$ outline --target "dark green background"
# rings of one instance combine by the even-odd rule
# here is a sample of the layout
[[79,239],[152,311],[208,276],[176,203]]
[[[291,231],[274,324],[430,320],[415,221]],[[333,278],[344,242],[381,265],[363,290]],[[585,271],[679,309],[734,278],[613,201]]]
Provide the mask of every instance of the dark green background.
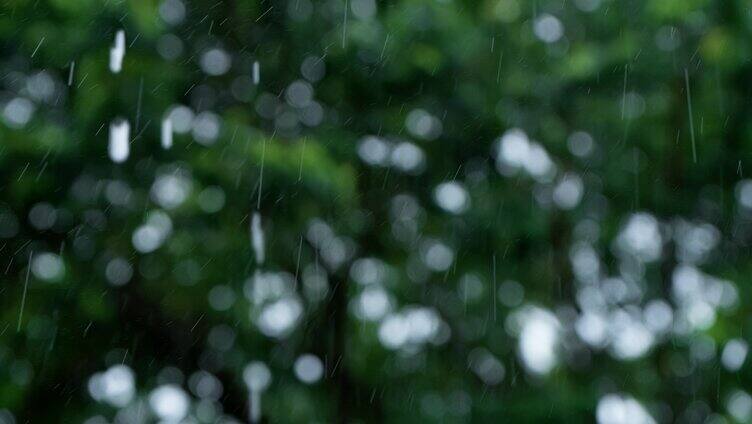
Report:
[[[748,338],[750,219],[740,211],[734,189],[749,171],[750,145],[752,8],[743,0],[604,0],[590,13],[565,0],[379,0],[377,16],[365,21],[346,11],[342,0],[185,1],[186,18],[175,26],[163,22],[157,1],[5,0],[0,5],[0,98],[3,104],[23,94],[24,79],[43,70],[56,82],[55,99],[36,103],[32,120],[21,129],[0,124],[0,208],[18,219],[19,232],[0,241],[0,404],[23,422],[80,422],[99,413],[111,420],[117,410],[92,400],[85,387],[90,376],[121,360],[135,371],[138,395],[145,399],[163,367],[175,366],[188,376],[210,360],[225,389],[220,401],[225,414],[244,421],[248,402],[241,369],[252,359],[268,363],[275,379],[263,399],[263,415],[270,422],[431,422],[593,422],[599,397],[621,391],[638,399],[658,421],[705,422],[713,412],[725,417],[728,393],[752,383],[749,366],[731,374],[718,365],[722,345],[731,338]],[[741,302],[734,310],[720,311],[712,328],[662,340],[645,357],[627,362],[582,345],[587,362],[574,367],[565,354],[550,375],[536,379],[525,372],[516,353],[517,340],[504,327],[511,309],[491,301],[494,259],[498,281],[514,278],[525,287],[525,302],[552,310],[575,305],[576,288],[569,258],[577,222],[594,217],[602,230],[594,244],[607,274],[619,274],[612,243],[627,218],[634,211],[648,211],[666,224],[678,217],[712,223],[721,233],[721,243],[702,271],[735,282]],[[453,332],[447,344],[423,346],[411,356],[387,350],[378,341],[376,324],[362,324],[346,308],[362,288],[349,279],[348,264],[329,272],[329,296],[319,304],[304,303],[304,320],[282,341],[262,336],[250,318],[242,283],[257,270],[248,234],[249,217],[256,208],[262,155],[264,165],[260,209],[267,241],[265,270],[297,272],[299,245],[311,218],[319,217],[354,244],[354,257],[378,257],[393,268],[387,286],[397,308],[418,304],[434,307]],[[526,176],[503,177],[494,169],[493,144],[508,128],[520,127],[547,149],[560,171],[580,174],[585,186],[583,201],[573,211],[541,206],[532,195],[541,184]],[[275,121],[259,117],[254,103],[263,92],[283,99],[286,86],[301,78],[300,65],[307,56],[322,57],[327,74],[312,86],[326,113],[322,124],[293,133],[275,132]],[[458,252],[453,268],[415,284],[407,275],[417,248],[394,240],[389,217],[390,200],[400,192],[414,195],[423,208],[420,236],[441,239]],[[160,208],[148,196],[154,178],[172,163],[190,171],[192,189],[188,200],[170,213],[174,233],[160,249],[146,255],[135,251],[130,238],[148,211]],[[370,133],[413,140],[426,153],[425,170],[416,176],[365,164],[357,155],[358,140]],[[174,148],[164,151],[159,144],[159,125],[166,111],[176,102],[221,116],[222,132],[213,147],[201,146],[189,135],[176,135]],[[66,276],[56,283],[30,279],[20,331],[16,331],[30,252],[62,252]],[[433,187],[454,177],[468,188],[473,206],[459,217],[443,212],[433,201]],[[646,265],[646,299],[670,297],[670,278],[677,261],[667,243],[660,261]],[[501,385],[487,386],[468,367],[468,353],[481,345],[502,360],[507,373]],[[107,156],[107,126],[118,115],[131,120],[131,155],[125,164],[113,164]],[[313,386],[302,385],[291,372],[295,357],[309,351],[327,361],[327,377]],[[443,131],[436,140],[414,139],[404,126],[409,111],[423,108],[441,120]],[[232,56],[232,68],[223,76],[207,76],[198,64],[202,52],[218,45]],[[106,262],[116,255],[130,260],[134,277],[123,287],[112,287],[103,276]],[[546,12],[563,23],[564,37],[546,45],[532,33],[535,20]],[[456,285],[465,272],[478,273],[486,287],[481,301],[465,305]],[[40,201],[52,204],[60,217],[52,229],[41,231],[29,225],[28,212]],[[238,338],[230,351],[219,354],[206,344],[209,331],[220,323],[233,327]],[[233,287],[239,299],[228,312],[216,312],[206,302],[209,290],[220,283]],[[208,215],[199,208],[196,194],[212,184],[223,188],[227,202],[220,212]],[[595,154],[583,160],[569,153],[566,139],[575,131],[588,131],[596,142]],[[117,29],[125,29],[127,47],[121,74],[108,70],[109,49]],[[102,191],[107,180],[124,181],[133,191],[128,207],[109,204]],[[255,60],[261,64],[261,83],[239,99],[229,89],[236,77],[248,75]],[[158,39],[169,32],[183,40],[183,54],[171,61],[157,54]],[[708,336],[716,343],[714,359],[698,363],[689,352],[692,342]],[[194,284],[185,285],[174,268],[186,260],[201,266]],[[624,115],[623,103],[630,92],[644,100],[642,113]],[[317,250],[303,238],[299,267],[317,263]],[[288,10],[298,1],[313,8],[307,20],[294,20]],[[696,155],[693,161],[685,70],[691,91]],[[675,33],[673,50],[660,49],[655,39],[667,31]],[[92,255],[80,255],[73,247],[80,236],[92,243]],[[431,411],[428,395],[440,398],[441,412]],[[84,180],[85,195],[74,195],[74,182]],[[67,84],[71,61],[75,63],[73,86]]]

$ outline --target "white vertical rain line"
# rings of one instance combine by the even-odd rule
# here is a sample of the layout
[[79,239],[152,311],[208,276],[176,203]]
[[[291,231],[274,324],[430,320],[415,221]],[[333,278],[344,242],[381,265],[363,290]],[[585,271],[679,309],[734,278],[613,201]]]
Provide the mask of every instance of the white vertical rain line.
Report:
[[263,231],[261,227],[261,217],[258,212],[254,212],[252,217],[251,224],[251,231],[252,245],[257,263],[262,264],[265,259],[265,241]]
[[129,153],[129,142],[130,126],[128,121],[119,118],[110,123],[108,153],[111,160],[116,163],[121,163],[128,159]]
[[261,394],[259,390],[250,389],[250,422],[252,423],[256,423],[260,422],[261,418]]
[[74,73],[75,69],[75,61],[72,61],[70,65],[69,71],[68,82],[68,86],[71,86],[73,82]]
[[258,61],[254,61],[252,69],[252,77],[253,83],[254,85],[258,85],[260,81],[260,65]]
[[166,150],[171,148],[173,141],[173,134],[171,118],[168,116],[163,119],[161,127],[161,142],[162,148]]
[[116,34],[113,47],[110,50],[110,60],[109,64],[110,70],[114,73],[119,73],[122,68],[122,63],[125,53],[125,34],[123,30],[118,30]]

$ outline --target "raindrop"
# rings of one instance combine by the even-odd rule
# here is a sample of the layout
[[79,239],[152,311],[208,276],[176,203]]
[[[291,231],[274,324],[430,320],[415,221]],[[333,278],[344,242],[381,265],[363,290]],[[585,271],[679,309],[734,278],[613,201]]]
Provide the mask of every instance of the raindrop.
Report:
[[127,160],[129,155],[129,142],[130,126],[127,120],[119,119],[114,121],[110,124],[108,152],[111,160],[116,163],[121,163]]
[[110,60],[109,64],[110,70],[114,73],[119,73],[122,68],[122,63],[125,53],[125,34],[123,30],[118,30],[115,35],[114,46],[110,50]]
[[263,264],[265,257],[265,244],[263,231],[261,227],[261,218],[259,213],[255,212],[252,217],[251,228],[251,232],[252,244],[257,264]]
[[172,121],[168,116],[167,118],[163,119],[161,129],[161,144],[164,150],[170,149],[173,143],[173,138]]

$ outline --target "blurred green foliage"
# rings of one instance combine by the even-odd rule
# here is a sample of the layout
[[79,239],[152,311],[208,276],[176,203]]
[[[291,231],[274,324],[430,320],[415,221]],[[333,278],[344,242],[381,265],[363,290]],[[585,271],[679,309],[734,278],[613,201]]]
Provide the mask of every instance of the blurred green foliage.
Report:
[[[200,368],[210,371],[223,383],[217,418],[247,420],[248,394],[241,374],[249,361],[262,360],[272,370],[273,382],[263,397],[263,417],[270,422],[591,422],[603,394],[624,391],[640,401],[658,422],[723,422],[730,393],[752,382],[749,366],[730,373],[719,365],[722,347],[730,338],[748,339],[750,217],[740,212],[737,183],[744,179],[751,144],[750,7],[746,0],[673,0],[412,0],[161,1],[9,0],[0,5],[0,297],[0,404],[20,422],[81,422],[99,414],[112,421],[118,409],[93,400],[87,387],[90,376],[120,362],[134,370],[139,400],[165,380],[163,369],[176,366],[187,377]],[[648,211],[666,224],[679,217],[713,224],[723,237],[703,271],[736,282],[740,301],[735,309],[719,312],[710,328],[667,337],[637,359],[625,360],[579,342],[566,319],[580,310],[570,256],[582,221],[597,222],[599,231],[591,245],[602,256],[603,275],[619,275],[622,265],[613,244],[630,213]],[[408,351],[387,349],[379,337],[379,323],[356,319],[352,305],[365,288],[352,280],[351,263],[361,257],[375,257],[387,264],[384,285],[394,310],[422,304],[436,310],[450,335],[447,340]],[[497,285],[511,278],[524,286],[524,302],[556,312],[574,346],[560,351],[558,365],[546,377],[526,373],[507,322],[515,309],[497,302]],[[581,203],[568,211],[541,200],[556,184],[522,175],[500,176],[494,162],[496,140],[510,128],[521,128],[549,153],[560,174],[577,173],[585,186]],[[261,334],[255,321],[260,311],[243,291],[256,272],[286,272],[292,275],[305,312],[292,333],[279,339]],[[393,166],[370,166],[357,153],[367,135],[408,141],[425,155],[421,166],[406,173]],[[662,261],[644,265],[642,300],[671,297],[671,275],[678,262],[666,246]],[[168,209],[172,230],[163,245],[148,253],[134,247],[134,233],[158,209]],[[312,219],[324,220],[344,244],[347,258],[335,266],[328,265],[309,236]],[[466,212],[455,216],[436,205],[434,188],[448,180],[462,181],[472,203]],[[285,104],[291,83],[306,79],[323,114],[319,122],[304,124],[301,109]],[[172,149],[160,147],[160,124],[178,104],[195,112],[193,132],[176,133]],[[468,355],[480,346],[499,358],[505,370],[502,383],[489,386],[470,369]],[[107,155],[109,124],[119,116],[130,121],[130,156],[117,165]],[[164,175],[183,175],[188,197],[170,209],[155,201],[155,180]],[[303,385],[292,372],[296,357],[309,351],[325,362],[325,377],[314,385]],[[44,252],[58,254],[65,268],[59,281],[45,281],[33,272],[25,289],[31,258]],[[421,265],[422,245],[435,238],[455,252],[452,266],[440,272]],[[394,222],[395,195],[408,194],[419,203],[414,234]],[[328,292],[318,301],[303,293],[305,269],[327,270]],[[266,241],[266,262],[257,264],[248,232],[252,215],[258,208]],[[405,122],[419,108],[441,123],[436,137],[420,137]],[[196,121],[202,112],[216,114],[220,127],[215,140],[197,141]],[[215,47],[232,58],[228,72],[208,74],[201,57]],[[121,73],[109,71],[109,51],[120,28],[126,32],[126,50]],[[133,275],[123,286],[108,283],[106,269],[114,258],[125,258]],[[567,141],[579,130],[595,139],[594,151],[584,158],[572,154]],[[208,301],[213,287],[228,286],[237,300],[226,310],[216,310]],[[483,282],[479,300],[467,301],[457,283],[470,272]],[[548,43],[534,30],[544,16],[555,17],[563,33]],[[35,225],[29,214],[42,203],[55,209],[51,226]],[[217,327],[235,332],[230,348],[219,349],[208,340]],[[713,342],[713,360],[699,361],[691,352],[698,342]],[[218,188],[225,197],[218,211],[207,212],[207,188]],[[31,98],[31,115],[21,123],[10,103]],[[325,69],[320,79],[300,75],[306,57]],[[40,75],[53,86],[48,94],[34,94],[33,78]],[[125,201],[112,202],[113,181],[126,187]],[[254,62],[260,63],[260,84],[252,84]]]

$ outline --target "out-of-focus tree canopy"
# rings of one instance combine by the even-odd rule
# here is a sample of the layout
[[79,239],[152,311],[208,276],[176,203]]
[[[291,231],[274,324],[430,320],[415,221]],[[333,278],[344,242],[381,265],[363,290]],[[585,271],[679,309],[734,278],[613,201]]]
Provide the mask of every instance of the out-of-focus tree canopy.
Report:
[[752,141],[751,7],[743,0],[224,0],[7,0],[0,5],[0,423],[291,422],[480,422],[719,423],[752,421],[751,369],[748,363],[752,181],[747,179]]

